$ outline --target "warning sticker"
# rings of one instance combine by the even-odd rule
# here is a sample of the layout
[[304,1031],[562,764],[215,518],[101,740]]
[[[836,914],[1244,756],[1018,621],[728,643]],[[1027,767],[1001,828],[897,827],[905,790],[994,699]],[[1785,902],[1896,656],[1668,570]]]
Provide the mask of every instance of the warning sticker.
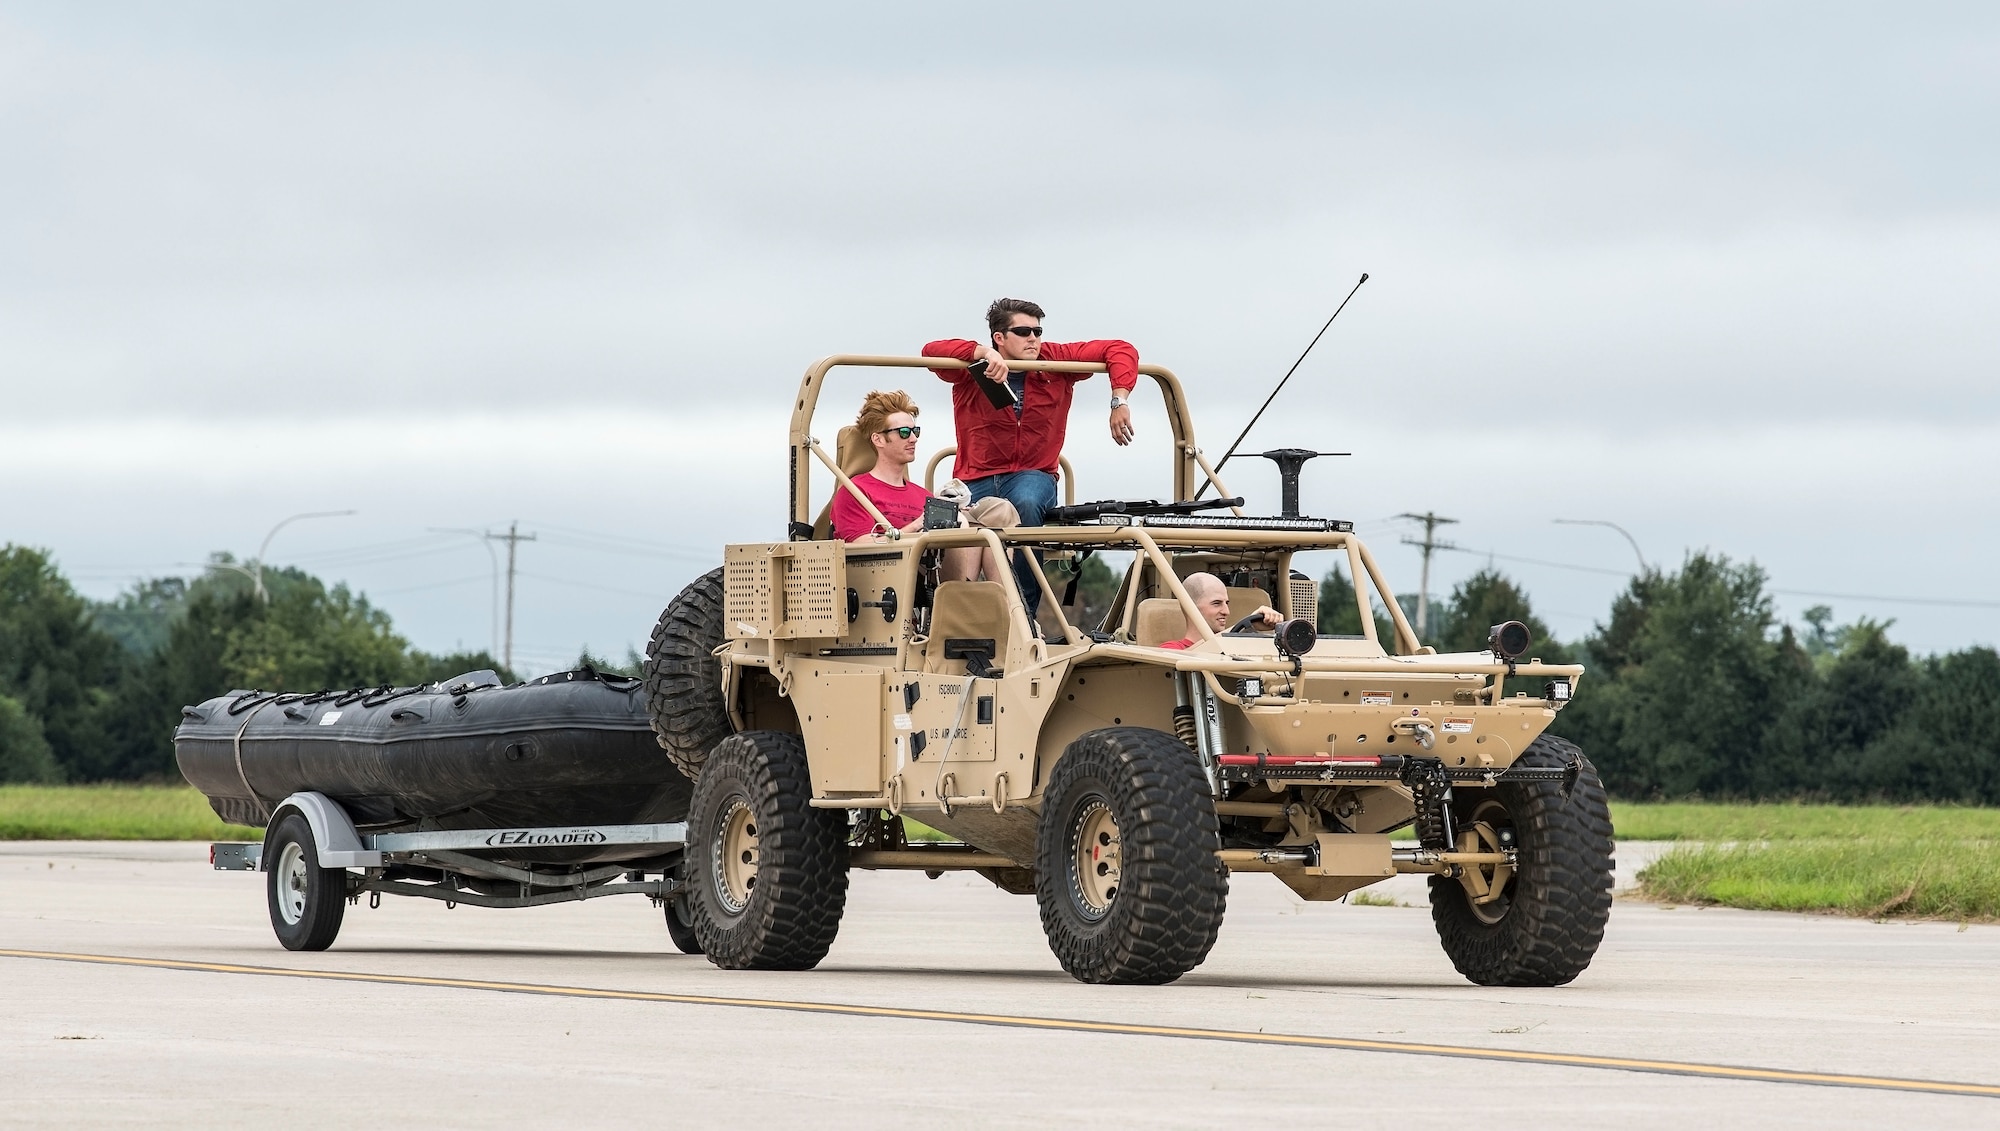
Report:
[[1382,706],[1393,705],[1393,693],[1386,691],[1377,691],[1363,690],[1360,694],[1360,704],[1366,706]]
[[1443,721],[1442,730],[1446,733],[1470,733],[1473,728],[1473,721],[1469,719],[1458,719],[1448,718]]
[[341,718],[342,712],[339,710],[334,710],[326,713],[319,720],[319,725],[333,725]]
[[893,715],[893,725],[895,729],[907,731],[912,729],[912,722],[910,714],[902,714],[901,713]]

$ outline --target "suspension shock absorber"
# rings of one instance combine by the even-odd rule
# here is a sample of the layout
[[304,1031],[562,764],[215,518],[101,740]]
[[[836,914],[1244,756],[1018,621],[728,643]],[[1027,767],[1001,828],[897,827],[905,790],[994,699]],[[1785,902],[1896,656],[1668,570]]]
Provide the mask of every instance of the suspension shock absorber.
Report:
[[1177,737],[1199,755],[1200,749],[1195,710],[1193,706],[1183,704],[1175,707],[1172,716],[1173,727]]

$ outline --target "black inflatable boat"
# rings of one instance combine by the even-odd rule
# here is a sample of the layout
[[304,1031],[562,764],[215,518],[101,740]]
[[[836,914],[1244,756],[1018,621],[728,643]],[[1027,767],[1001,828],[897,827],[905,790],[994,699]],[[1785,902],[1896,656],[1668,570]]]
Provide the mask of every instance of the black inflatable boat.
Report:
[[[656,743],[637,679],[584,669],[504,687],[490,670],[429,685],[281,694],[239,690],[186,709],[175,733],[176,758],[183,776],[206,796],[218,817],[234,823],[262,827],[286,796],[312,790],[339,802],[359,828],[384,831],[671,822],[685,819],[692,788]],[[591,857],[589,850],[556,849],[545,857],[574,862]]]

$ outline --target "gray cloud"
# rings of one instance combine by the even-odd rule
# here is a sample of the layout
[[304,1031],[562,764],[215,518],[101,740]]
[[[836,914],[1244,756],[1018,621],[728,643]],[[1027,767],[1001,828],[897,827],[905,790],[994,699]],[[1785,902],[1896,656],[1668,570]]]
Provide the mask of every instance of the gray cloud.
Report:
[[[907,353],[932,336],[970,333],[996,293],[1037,297],[1059,336],[1127,336],[1188,381],[1208,443],[1220,447],[1362,269],[1375,275],[1259,435],[1357,450],[1333,482],[1363,484],[1384,510],[1481,506],[1499,432],[1593,506],[1642,517],[1661,546],[1713,545],[1801,569],[1863,570],[1824,526],[1829,476],[1883,506],[1911,539],[1951,514],[1984,514],[1957,537],[1992,551],[1986,478],[1942,458],[2000,427],[2000,342],[1990,330],[2000,252],[1999,18],[1986,6],[1732,5],[1377,8],[1347,5],[954,8],[935,4],[763,7],[476,5],[305,8],[11,6],[0,20],[0,376],[14,528],[113,572],[142,558],[65,523],[75,497],[121,506],[91,461],[121,468],[136,524],[163,512],[203,514],[170,559],[249,541],[296,500],[393,499],[462,471],[496,499],[482,523],[534,501],[545,517],[569,505],[529,481],[584,466],[655,480],[715,429],[752,437],[812,357],[841,349]],[[592,521],[697,526],[702,536],[765,536],[740,507],[655,502],[637,485]],[[1989,583],[1971,560],[1941,554],[1908,584],[1967,595]],[[578,420],[643,421],[655,440],[618,426],[611,447]],[[1511,530],[1545,542],[1553,498]],[[745,471],[743,490],[761,499],[778,488],[772,469]],[[1091,473],[1112,484],[1134,465],[1090,456]],[[598,637],[636,614],[605,605]],[[421,506],[380,520],[422,527]]]

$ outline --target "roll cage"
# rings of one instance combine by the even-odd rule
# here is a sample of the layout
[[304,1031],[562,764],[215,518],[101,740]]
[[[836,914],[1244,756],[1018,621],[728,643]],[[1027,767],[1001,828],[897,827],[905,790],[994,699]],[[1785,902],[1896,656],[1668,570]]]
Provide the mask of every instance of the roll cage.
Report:
[[[1113,609],[1111,640],[1095,639],[1064,622],[1065,637],[1073,644],[1089,644],[1096,658],[1121,659],[1213,673],[1257,673],[1284,666],[1293,672],[1362,673],[1392,670],[1414,674],[1521,675],[1581,678],[1582,666],[1443,657],[1418,640],[1371,552],[1346,522],[1328,522],[1321,530],[1267,529],[1241,524],[1225,529],[1180,526],[1153,529],[1140,517],[1119,523],[985,530],[927,530],[900,540],[905,551],[984,545],[1003,557],[1010,546],[1077,552],[1110,549],[1136,555]],[[1214,632],[1202,618],[1173,563],[1178,554],[1264,557],[1288,565],[1293,553],[1327,549],[1346,555],[1365,641],[1381,655],[1311,655],[1280,660],[1268,643]],[[807,368],[792,415],[789,436],[789,535],[795,542],[813,537],[812,464],[819,463],[833,475],[836,490],[848,490],[874,517],[887,523],[812,433],[812,419],[825,378],[835,368],[947,369],[968,367],[956,359],[855,354],[826,356]],[[1171,433],[1174,500],[1189,500],[1204,479],[1223,498],[1233,497],[1195,441],[1187,400],[1178,378],[1165,367],[1147,364],[1138,367],[1160,390]],[[1179,605],[1198,642],[1192,650],[1169,653],[1132,643],[1130,631],[1142,576]],[[1019,361],[1009,367],[1032,371],[1096,373],[1108,369],[1103,363]],[[1035,637],[1012,579],[1001,579],[1009,595],[1009,613],[1018,632]],[[1394,641],[1379,641],[1369,597],[1371,584],[1393,626]],[[1063,617],[1047,577],[1038,566],[1033,572],[1046,604]],[[1074,502],[1075,478],[1064,461],[1066,501]],[[858,543],[849,553],[880,553],[881,544]],[[1503,679],[1493,679],[1487,692],[1489,702],[1500,697]],[[945,454],[939,451],[926,469],[926,486]],[[1238,508],[1231,508],[1236,518],[1255,523]],[[1285,609],[1290,598],[1274,594]]]

